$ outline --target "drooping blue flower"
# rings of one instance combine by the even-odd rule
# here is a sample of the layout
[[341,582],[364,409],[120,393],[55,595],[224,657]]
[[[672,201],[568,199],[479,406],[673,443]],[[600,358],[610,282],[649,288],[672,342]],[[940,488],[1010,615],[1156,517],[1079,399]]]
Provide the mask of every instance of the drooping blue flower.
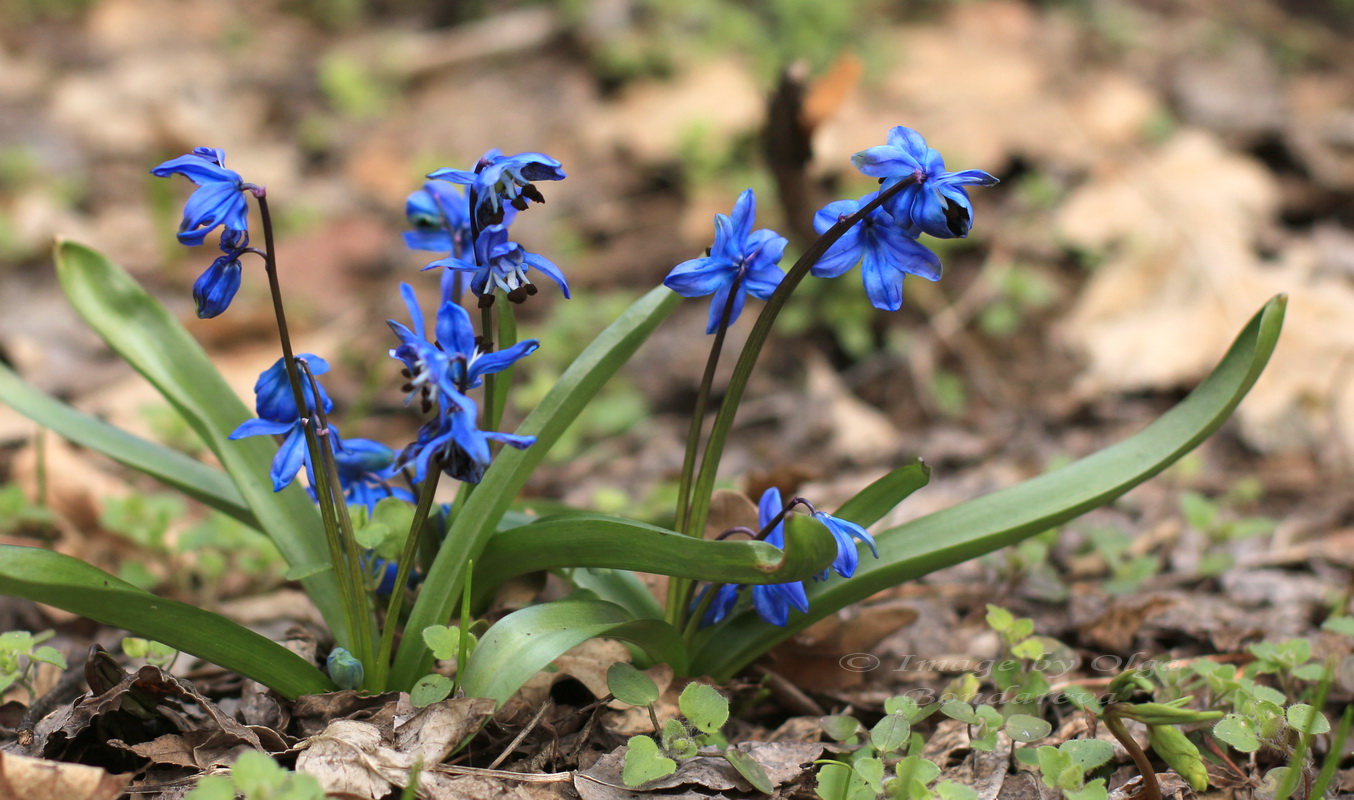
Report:
[[474,260],[452,257],[429,263],[424,269],[443,267],[453,270],[472,273],[471,289],[478,297],[492,294],[496,287],[505,291],[508,301],[520,303],[538,291],[527,275],[529,269],[536,269],[558,284],[567,300],[570,296],[568,285],[561,271],[551,262],[539,255],[528,252],[518,244],[508,240],[507,228],[499,223],[482,229],[474,244]]
[[224,167],[224,152],[219,149],[199,147],[188,154],[165,162],[152,169],[151,173],[158,177],[168,177],[175,174],[185,175],[199,187],[187,200],[177,236],[180,242],[186,245],[194,246],[202,244],[207,234],[219,227],[224,227],[225,231],[243,235],[247,230],[247,210],[246,185],[239,174]]
[[[871,535],[861,526],[853,522],[832,516],[820,511],[814,511],[813,517],[827,527],[837,541],[839,554],[830,567],[844,578],[850,578],[856,570],[859,558],[855,539],[859,539],[867,544],[875,558],[878,558],[877,547]],[[825,570],[818,576],[819,580],[826,579],[829,570]]]
[[[783,627],[788,623],[789,608],[793,607],[806,614],[809,609],[808,600],[801,580],[777,584],[753,585],[751,589],[753,605],[759,616],[768,623]],[[772,487],[764,492],[759,502],[759,527],[764,528],[776,519],[776,524],[763,540],[779,548],[784,548],[784,525],[781,517],[784,507],[779,489]],[[733,585],[724,585],[719,588],[701,624],[709,625],[720,621],[733,609],[737,594],[743,587]]]
[[[816,277],[834,278],[843,274],[858,263],[862,263],[862,275],[867,295],[875,307],[882,310],[895,311],[902,307],[902,289],[904,276],[910,273],[934,282],[940,278],[942,270],[939,257],[917,241],[916,234],[897,224],[893,217],[881,207],[877,207],[867,217],[851,227],[827,251],[811,270]],[[874,199],[878,193],[869,193],[857,201],[843,200],[830,203],[816,213],[813,225],[818,234],[824,233],[843,217],[854,213]]]
[[384,498],[393,497],[412,503],[417,500],[407,489],[390,485],[390,481],[396,472],[394,465],[395,453],[388,447],[376,441],[358,438],[340,438],[336,429],[331,424],[330,431],[333,437],[335,461],[340,482],[347,504],[364,506],[371,510]]
[[981,170],[946,171],[943,157],[935,150],[929,147],[920,133],[899,125],[888,132],[887,145],[873,147],[852,155],[853,164],[865,175],[884,179],[880,192],[906,178],[915,177],[916,183],[901,190],[884,204],[894,219],[914,232],[924,232],[939,238],[962,238],[967,236],[972,224],[972,207],[964,185],[988,186],[999,182],[996,178]]
[[405,244],[412,250],[448,252],[457,257],[467,251],[471,234],[468,201],[462,192],[442,181],[426,181],[422,188],[409,195],[406,202],[406,216],[413,229],[403,233]]
[[[275,491],[281,491],[293,481],[303,465],[307,465],[309,454],[305,439],[305,418],[298,413],[291,387],[287,379],[283,358],[279,360],[261,374],[255,385],[257,419],[246,420],[228,436],[233,440],[259,435],[276,435],[285,437],[271,466],[270,475]],[[312,354],[301,354],[296,358],[305,360],[313,374],[322,374],[329,369],[327,362]],[[315,393],[303,376],[302,384],[308,415],[315,413]],[[332,410],[332,403],[321,385],[320,396],[325,412]]]
[[458,395],[455,407],[444,407],[420,429],[417,439],[402,452],[397,460],[397,466],[415,465],[415,483],[423,483],[430,469],[439,468],[449,476],[467,483],[479,483],[492,458],[489,441],[498,441],[517,449],[524,449],[535,443],[536,437],[505,433],[482,431],[477,427],[478,407],[468,396]]
[[543,203],[544,199],[533,182],[561,180],[566,177],[559,161],[542,153],[526,152],[507,157],[496,147],[485,153],[472,170],[440,169],[428,174],[429,178],[469,186],[475,202],[475,218],[480,228],[503,223],[505,204],[520,210],[526,210],[529,201]]
[[203,319],[216,317],[226,310],[237,293],[241,283],[242,267],[239,258],[249,248],[248,232],[228,230],[221,235],[219,245],[222,253],[196,281],[193,288],[197,316]]
[[788,241],[769,229],[751,231],[755,214],[755,196],[750,188],[742,192],[730,217],[719,213],[715,219],[715,240],[708,256],[685,261],[674,268],[664,280],[666,286],[684,297],[696,297],[714,294],[709,313],[707,333],[714,333],[718,328],[727,304],[732,303],[729,313],[729,325],[739,318],[747,293],[764,300],[769,298],[783,278],[783,271],[777,266]]

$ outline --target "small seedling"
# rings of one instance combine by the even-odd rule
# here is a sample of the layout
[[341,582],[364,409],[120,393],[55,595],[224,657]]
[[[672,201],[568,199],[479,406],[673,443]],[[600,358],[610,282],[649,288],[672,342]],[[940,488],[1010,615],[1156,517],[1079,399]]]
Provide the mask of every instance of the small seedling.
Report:
[[11,631],[0,634],[0,696],[12,686],[17,685],[27,690],[30,702],[36,697],[32,682],[36,664],[43,663],[51,664],[64,671],[68,667],[64,656],[53,647],[41,644],[54,636],[54,631],[48,630],[35,634],[25,631]]
[[185,800],[235,800],[241,794],[244,800],[324,800],[326,795],[318,780],[313,775],[289,772],[268,756],[258,751],[245,751],[232,766],[229,776],[215,775],[204,777],[195,788],[185,796]]

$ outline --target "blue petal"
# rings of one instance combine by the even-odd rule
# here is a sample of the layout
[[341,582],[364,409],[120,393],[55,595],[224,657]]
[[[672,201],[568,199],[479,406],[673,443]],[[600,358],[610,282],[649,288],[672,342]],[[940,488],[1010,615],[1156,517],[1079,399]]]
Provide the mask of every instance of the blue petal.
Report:
[[543,273],[559,286],[565,298],[569,299],[570,295],[568,286],[562,273],[556,265],[539,255],[527,252],[524,256],[524,260],[530,267]]
[[[718,623],[725,618],[732,609],[737,599],[738,586],[725,584],[715,589],[716,593],[710,604],[702,621],[702,625],[706,626]],[[703,597],[713,588],[707,585],[702,591],[693,605],[693,610]]]
[[743,250],[742,245],[746,243],[751,233],[756,211],[756,201],[754,192],[750,188],[743,191],[736,202],[730,220],[730,244]]
[[944,183],[956,185],[966,185],[989,186],[994,185],[1000,182],[997,178],[984,171],[974,169],[949,173],[945,174],[942,179]]
[[307,452],[305,437],[302,426],[296,424],[282,444],[272,463],[271,475],[275,492],[280,491],[292,482],[303,465]]
[[893,228],[885,233],[881,233],[878,238],[879,256],[891,263],[893,267],[933,282],[939,280],[942,275],[942,263],[937,255],[901,229]]
[[428,178],[445,181],[456,184],[467,185],[472,185],[476,182],[477,176],[475,172],[471,171],[446,168],[442,168],[426,174]]
[[409,284],[401,282],[400,287],[400,292],[413,324],[413,332],[421,339],[426,338],[425,322],[421,308],[413,289]]
[[481,355],[472,364],[468,373],[472,386],[478,385],[480,376],[487,374],[495,374],[513,365],[517,360],[534,352],[539,346],[538,340],[532,339],[520,342],[506,349]]
[[732,278],[737,267],[725,260],[711,257],[702,257],[683,262],[675,267],[664,280],[664,285],[680,295],[688,298],[708,295],[727,285]]
[[166,161],[151,170],[151,174],[160,177],[167,177],[177,174],[185,176],[199,186],[214,183],[227,183],[238,186],[243,184],[241,176],[234,171],[225,168],[197,155],[188,154]]
[[528,448],[536,443],[538,437],[527,435],[523,435],[495,432],[484,432],[483,436],[487,439],[501,442],[516,449],[521,450]]
[[871,248],[865,251],[862,262],[862,275],[867,296],[876,308],[888,311],[896,311],[901,308],[903,296],[902,292],[904,273],[889,262],[881,259],[878,250]]
[[453,249],[454,244],[451,235],[443,229],[423,230],[405,231],[402,235],[408,249],[415,250],[448,252]]
[[789,607],[784,597],[769,586],[754,586],[752,592],[754,607],[759,616],[767,623],[782,627],[787,626]]
[[289,433],[296,423],[282,422],[255,418],[247,420],[237,427],[227,438],[234,440],[257,435],[279,435]]
[[876,146],[852,155],[852,162],[860,172],[870,177],[905,177],[924,170],[922,163],[912,154],[903,148],[891,146]]
[[469,313],[457,303],[445,302],[438,311],[436,329],[437,342],[451,355],[462,355],[468,359],[475,350],[475,334]]
[[740,316],[746,297],[746,292],[741,284],[730,299],[730,295],[734,283],[730,282],[720,287],[715,293],[710,306],[706,334],[712,334],[718,329],[724,313],[725,304],[731,302],[732,306],[728,318],[728,325],[732,326]]
[[933,152],[919,132],[904,126],[896,126],[889,130],[886,139],[888,145],[900,148],[915,157],[918,162],[924,161],[928,152]]
[[827,527],[837,540],[839,550],[837,559],[833,563],[832,568],[842,576],[849,578],[854,572],[858,563],[858,554],[854,539],[859,538],[867,544],[876,558],[878,557],[877,549],[873,538],[859,525],[850,521],[834,517],[823,512],[815,512],[814,517]]

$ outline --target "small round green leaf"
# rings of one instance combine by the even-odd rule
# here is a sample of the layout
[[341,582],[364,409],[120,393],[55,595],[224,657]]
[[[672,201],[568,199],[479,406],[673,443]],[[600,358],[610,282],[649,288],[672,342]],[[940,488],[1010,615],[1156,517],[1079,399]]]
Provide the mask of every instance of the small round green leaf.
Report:
[[827,736],[835,741],[844,742],[857,734],[861,727],[861,723],[853,717],[845,715],[822,716],[819,721],[820,727]]
[[1329,722],[1322,712],[1308,704],[1296,704],[1288,708],[1286,718],[1290,726],[1303,733],[1314,735],[1324,734],[1332,730]]
[[433,625],[424,629],[422,635],[425,643],[438,660],[451,660],[457,658],[461,632],[457,626]]
[[969,725],[976,725],[982,721],[972,705],[960,700],[949,700],[942,703],[940,711],[943,715]]
[[1047,737],[1052,731],[1052,725],[1043,719],[1023,714],[1014,714],[1006,720],[1004,727],[1007,733],[1013,740],[1023,743],[1031,743]]
[[658,687],[651,678],[627,662],[615,662],[609,668],[607,674],[607,684],[610,691],[620,702],[635,706],[647,706],[657,701],[659,697]]
[[410,693],[411,703],[416,707],[421,708],[441,701],[450,696],[454,685],[452,680],[439,674],[428,674],[416,682]]
[[884,717],[871,729],[870,739],[875,748],[882,753],[889,753],[899,749],[906,743],[911,732],[910,723],[906,717],[899,713],[895,713]]
[[622,772],[622,779],[628,786],[635,787],[676,772],[676,762],[660,754],[657,744],[651,737],[640,735],[632,737],[628,740]]
[[1260,746],[1255,724],[1252,720],[1237,714],[1228,714],[1213,727],[1213,735],[1240,752],[1252,753],[1258,750]]
[[698,729],[704,733],[711,734],[716,733],[727,722],[729,715],[729,702],[711,686],[693,682],[686,687],[679,697],[679,707],[683,715]]

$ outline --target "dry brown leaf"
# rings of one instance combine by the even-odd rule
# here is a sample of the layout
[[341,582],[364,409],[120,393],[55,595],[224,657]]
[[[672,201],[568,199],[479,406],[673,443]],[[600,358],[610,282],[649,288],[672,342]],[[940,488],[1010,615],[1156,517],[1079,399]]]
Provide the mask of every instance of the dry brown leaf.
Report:
[[131,775],[113,775],[100,768],[79,764],[50,761],[0,751],[0,797],[30,800],[115,800],[120,797],[131,779]]
[[[624,800],[678,787],[699,787],[683,792],[663,792],[663,798],[691,798],[719,796],[719,792],[733,792],[744,795],[755,791],[722,756],[702,755],[682,762],[675,773],[646,783],[642,793],[626,786],[621,776],[626,748],[620,747],[601,758],[589,769],[575,774],[574,787],[585,800]],[[818,743],[788,742],[744,742],[736,747],[748,754],[764,769],[773,786],[780,787],[803,776],[825,749],[825,745]]]

